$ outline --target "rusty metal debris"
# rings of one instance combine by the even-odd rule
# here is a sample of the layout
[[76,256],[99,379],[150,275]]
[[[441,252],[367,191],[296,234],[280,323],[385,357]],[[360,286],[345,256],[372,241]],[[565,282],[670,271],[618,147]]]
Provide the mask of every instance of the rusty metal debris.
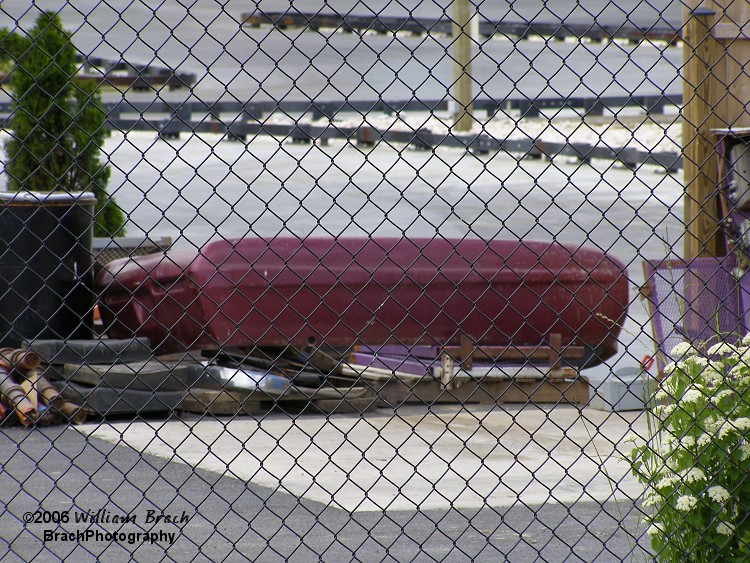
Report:
[[40,372],[41,359],[34,351],[9,348],[0,348],[0,418],[4,423],[13,424],[18,420],[23,426],[42,425],[67,422],[79,424],[85,421],[85,411],[78,405],[64,399],[57,388],[50,383]]

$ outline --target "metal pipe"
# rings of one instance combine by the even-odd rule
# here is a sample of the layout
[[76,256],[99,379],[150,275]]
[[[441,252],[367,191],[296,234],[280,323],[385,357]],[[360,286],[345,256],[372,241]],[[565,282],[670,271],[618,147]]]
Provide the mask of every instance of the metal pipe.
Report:
[[38,412],[38,416],[35,422],[37,425],[46,426],[50,425],[57,422],[55,413],[50,410],[52,409],[41,407]]
[[41,398],[41,401],[49,407],[48,410],[54,414],[59,415],[65,420],[69,421],[74,424],[80,424],[84,422],[86,418],[86,412],[78,405],[68,401],[61,395],[58,389],[43,376],[39,376],[36,380],[36,388]]
[[65,401],[57,411],[64,416],[66,420],[75,425],[84,423],[86,419],[86,411],[80,406],[71,402]]
[[27,350],[8,348],[0,348],[0,366],[9,368],[10,370],[15,369],[27,371],[38,368],[41,363],[41,359],[39,355],[31,350]]
[[29,400],[25,391],[11,378],[9,373],[6,369],[0,368],[0,393],[5,399],[7,404],[13,407],[21,423],[25,426],[29,426],[35,423],[38,417],[38,413]]

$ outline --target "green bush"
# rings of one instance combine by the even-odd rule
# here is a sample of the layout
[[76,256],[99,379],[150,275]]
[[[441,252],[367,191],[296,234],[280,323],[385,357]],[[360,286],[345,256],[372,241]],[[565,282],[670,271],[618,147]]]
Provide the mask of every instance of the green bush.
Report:
[[750,407],[750,335],[737,346],[724,343],[713,346],[704,355],[687,343],[679,344],[670,354],[680,360],[665,367],[666,374],[651,408],[652,434],[647,442],[636,446],[631,453],[632,471],[646,487],[642,505],[651,512],[648,531],[657,560],[670,562],[719,561],[750,561]]
[[111,169],[99,160],[106,133],[104,125],[106,116],[102,106],[97,84],[93,81],[74,80],[77,72],[75,58],[76,50],[55,12],[48,12],[40,15],[28,36],[4,32],[0,54],[15,61],[9,80],[14,106],[9,122],[11,137],[5,144],[7,181],[8,189],[47,192],[59,190],[69,192],[92,191],[97,199],[94,236],[123,236],[124,214],[106,191]]

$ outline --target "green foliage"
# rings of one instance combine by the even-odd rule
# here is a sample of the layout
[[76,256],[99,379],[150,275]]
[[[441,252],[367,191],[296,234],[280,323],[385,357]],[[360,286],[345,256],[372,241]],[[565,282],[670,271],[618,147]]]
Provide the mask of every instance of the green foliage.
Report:
[[99,160],[106,132],[104,127],[105,117],[97,85],[92,81],[74,81],[77,70],[75,60],[76,50],[55,13],[48,12],[40,15],[28,37],[5,33],[0,35],[0,59],[4,56],[11,56],[17,62],[9,80],[14,98],[14,108],[8,124],[13,135],[5,144],[7,160],[8,189],[46,192],[60,190],[68,192],[91,191],[97,196],[94,236],[123,236],[124,215],[106,191],[111,170]]
[[656,422],[655,430],[647,443],[634,447],[630,458],[633,474],[647,486],[642,505],[653,510],[649,531],[657,560],[683,563],[710,561],[750,561],[750,336],[738,346],[722,343],[712,346],[704,356],[686,342],[672,349],[672,357],[679,358],[679,362],[669,364],[651,412]]
[[11,62],[19,58],[28,47],[28,41],[23,37],[4,28],[0,28],[0,63],[6,63]]

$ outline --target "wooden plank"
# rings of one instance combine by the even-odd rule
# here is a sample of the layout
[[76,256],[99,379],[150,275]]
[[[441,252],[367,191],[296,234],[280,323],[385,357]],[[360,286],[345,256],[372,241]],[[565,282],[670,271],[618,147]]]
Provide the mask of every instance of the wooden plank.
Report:
[[326,388],[318,390],[309,390],[294,388],[280,397],[274,398],[263,392],[249,392],[191,388],[178,409],[186,412],[222,416],[261,415],[277,407],[284,410],[303,411],[311,410],[325,414],[365,412],[375,408],[379,405],[370,387],[358,387],[340,389]]
[[234,391],[198,389],[191,389],[181,403],[179,409],[185,412],[201,414],[210,414],[216,416],[255,415],[262,413],[259,400],[250,400],[250,394]]
[[382,368],[374,367],[365,365],[347,364],[341,366],[341,375],[376,381],[386,381],[392,378],[397,378],[406,381],[419,381],[428,375],[419,375]]
[[375,386],[375,393],[387,406],[396,407],[402,404],[417,403],[427,404],[440,403],[471,403],[490,404],[513,403],[559,403],[557,402],[584,404],[589,400],[589,386],[584,378],[578,377],[572,380],[552,381],[548,379],[524,380],[517,380],[470,381],[457,387],[449,389],[439,381],[435,380],[411,383],[393,380]]
[[558,333],[549,334],[549,364],[550,372],[560,368],[562,348],[562,336]]
[[745,1],[717,1],[711,2],[717,15],[716,21],[711,28],[717,31],[714,35],[720,35],[731,27],[736,27],[740,37],[722,37],[719,46],[719,57],[714,63],[720,88],[721,102],[718,107],[719,127],[729,127],[736,128],[750,126],[750,112],[747,106],[750,95],[750,76],[748,75],[747,62],[750,58],[750,42],[746,41],[750,28],[750,4]]
[[455,374],[453,380],[459,384],[469,379],[486,381],[495,379],[534,380],[539,380],[543,379],[552,380],[557,380],[570,379],[576,377],[576,370],[572,368],[558,368],[551,370],[545,366],[523,365],[525,366],[484,366],[476,367],[468,371],[460,371]]
[[435,366],[431,374],[419,375],[363,365],[350,364],[341,366],[341,375],[372,381],[379,381],[383,382],[393,379],[414,383],[432,379],[440,380],[445,384],[469,380],[512,379],[544,379],[555,380],[568,379],[575,377],[576,369],[560,367],[553,370],[541,365],[536,366],[527,364],[519,366],[504,365],[494,366],[480,366],[465,370],[460,369],[456,371],[450,366],[452,359],[449,355],[444,355],[440,366]]
[[187,373],[187,365],[176,363],[166,363],[159,361],[148,361],[144,362],[117,363],[113,364],[65,364],[60,372],[62,380],[71,381],[92,386],[103,385],[109,388],[150,391],[171,391],[184,390]]
[[452,36],[453,46],[452,53],[454,72],[453,97],[458,106],[455,113],[453,130],[457,132],[466,132],[472,129],[474,121],[472,115],[473,110],[472,77],[472,41],[470,33],[470,22],[472,17],[470,0],[452,0]]
[[711,130],[728,124],[715,113],[718,100],[727,98],[720,93],[719,77],[716,71],[717,62],[721,59],[723,50],[721,46],[711,33],[711,27],[714,23],[714,15],[712,11],[701,8],[689,13],[685,22],[683,40],[684,73],[683,94],[683,138],[684,152],[683,167],[685,191],[684,204],[684,219],[686,230],[684,245],[684,257],[689,258],[705,255],[721,256],[724,252],[722,236],[717,217],[717,201],[714,194],[718,180],[717,165]]
[[737,23],[717,23],[712,26],[711,32],[714,38],[720,40],[728,40],[732,41],[739,40],[747,40],[750,36],[750,22],[745,21],[742,26]]
[[[493,362],[500,362],[506,360],[547,360],[550,356],[550,351],[548,346],[478,346],[474,351],[473,356],[473,360],[489,360]],[[560,349],[560,354],[563,359],[579,359],[584,357],[585,352],[583,346],[565,346]],[[445,351],[457,359],[462,357],[461,347],[449,346],[444,348]]]
[[469,371],[472,367],[474,355],[476,351],[474,341],[464,334],[462,334],[461,337],[460,355],[458,359],[460,364],[461,369]]

